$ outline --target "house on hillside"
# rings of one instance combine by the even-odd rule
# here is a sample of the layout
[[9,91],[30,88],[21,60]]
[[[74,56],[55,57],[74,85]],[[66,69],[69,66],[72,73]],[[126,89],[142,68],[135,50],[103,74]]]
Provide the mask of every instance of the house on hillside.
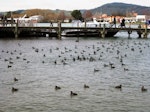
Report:
[[135,23],[136,21],[136,17],[125,17],[125,22],[128,23]]
[[146,21],[146,15],[137,15],[136,17],[136,21],[145,23]]
[[36,15],[28,17],[31,19],[33,23],[37,23],[42,21],[43,20],[43,16],[39,15]]

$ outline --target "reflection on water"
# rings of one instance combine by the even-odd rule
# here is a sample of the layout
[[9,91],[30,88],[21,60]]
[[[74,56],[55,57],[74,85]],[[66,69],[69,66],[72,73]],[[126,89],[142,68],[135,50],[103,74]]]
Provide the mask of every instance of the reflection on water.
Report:
[[[129,39],[125,38],[109,39],[100,39],[96,38],[90,39],[81,39],[77,43],[73,37],[68,39],[58,40],[43,39],[23,40],[0,40],[0,77],[0,112],[19,112],[28,111],[39,112],[43,111],[60,112],[108,112],[133,111],[138,112],[145,111],[150,111],[150,96],[149,92],[150,86],[149,76],[150,71],[149,67],[150,63],[149,57],[150,57],[150,39]],[[148,90],[147,92],[140,92],[143,84]],[[71,90],[79,95],[71,97],[70,94]],[[122,89],[116,89],[115,86],[119,85],[122,84]],[[12,92],[12,87],[17,88],[18,91]],[[61,89],[57,90],[55,88],[56,85],[61,87]],[[88,85],[90,88],[84,88],[84,84]],[[18,81],[14,81],[14,77],[18,79]]]

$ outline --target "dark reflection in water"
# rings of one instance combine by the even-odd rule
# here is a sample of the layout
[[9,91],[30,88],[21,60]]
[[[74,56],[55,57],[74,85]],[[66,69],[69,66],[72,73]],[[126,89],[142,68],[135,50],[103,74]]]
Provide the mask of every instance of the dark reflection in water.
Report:
[[[30,39],[14,40],[0,40],[0,78],[0,111],[5,112],[18,112],[29,111],[39,112],[43,111],[62,112],[97,112],[101,111],[106,112],[119,112],[121,111],[126,112],[133,111],[137,112],[146,111],[150,111],[150,96],[149,92],[150,86],[150,71],[149,67],[150,63],[149,57],[150,57],[150,39],[132,39],[122,38],[100,39],[96,38],[88,39],[81,39],[77,43],[75,38],[59,40],[51,39],[36,39],[28,40]],[[149,90],[146,92],[141,92],[141,87],[143,86]],[[70,96],[70,90],[78,94],[79,95]],[[114,88],[120,84],[122,85],[122,89]],[[85,89],[84,84],[88,85],[90,87]],[[61,89],[56,90],[55,86],[61,87]],[[19,90],[17,91],[12,91],[12,87]],[[17,82],[14,78],[18,80]]]

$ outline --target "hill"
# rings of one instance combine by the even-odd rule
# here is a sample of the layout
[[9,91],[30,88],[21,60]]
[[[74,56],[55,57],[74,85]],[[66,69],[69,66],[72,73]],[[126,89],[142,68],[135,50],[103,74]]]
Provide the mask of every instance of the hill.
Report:
[[114,2],[115,3],[109,3],[93,9],[91,9],[92,13],[97,13],[95,12],[104,13],[109,15],[113,15],[115,13],[120,13],[124,15],[128,12],[133,12],[133,11],[139,14],[148,15],[150,15],[150,7],[143,6],[131,4],[122,3],[118,3]]
[[[93,13],[91,14],[99,13],[103,13],[104,15],[104,13],[108,15],[116,15],[121,16],[121,15],[125,16],[127,13],[132,15],[131,12],[134,12],[139,14],[140,15],[150,15],[150,7],[143,6],[131,4],[122,3],[114,2],[115,3],[111,3],[105,4],[99,7],[92,9],[89,10]],[[21,10],[22,9],[10,12],[7,12],[7,16],[9,17],[11,13],[13,16],[14,17],[21,17],[26,14],[29,16],[36,15],[42,15],[44,18],[44,22],[54,20],[62,20],[60,19],[64,20],[65,18],[69,18],[69,19],[73,18],[71,16],[71,11],[62,10],[56,9],[57,10],[43,9],[31,9]],[[4,14],[6,14],[6,12],[0,12],[0,16]],[[80,10],[82,14],[87,10]]]

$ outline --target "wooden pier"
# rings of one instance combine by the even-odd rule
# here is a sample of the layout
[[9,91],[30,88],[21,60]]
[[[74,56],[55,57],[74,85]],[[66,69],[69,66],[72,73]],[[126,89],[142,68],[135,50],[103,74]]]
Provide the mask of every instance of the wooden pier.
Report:
[[[104,38],[106,37],[110,37],[114,36],[117,32],[127,32],[129,37],[130,37],[131,33],[136,31],[140,39],[141,38],[147,38],[148,34],[150,33],[150,29],[146,28],[148,27],[142,28],[141,27],[135,28],[129,28],[131,27],[125,28],[106,28],[105,25],[102,27],[62,27],[60,22],[59,22],[57,27],[51,27],[53,26],[47,27],[20,27],[17,22],[15,25],[5,26],[1,26],[0,29],[0,38],[11,37],[15,38],[28,37],[55,37],[59,39],[63,36],[69,37],[70,36],[80,37],[81,36],[88,37],[96,36]],[[62,33],[65,32],[64,34]]]

